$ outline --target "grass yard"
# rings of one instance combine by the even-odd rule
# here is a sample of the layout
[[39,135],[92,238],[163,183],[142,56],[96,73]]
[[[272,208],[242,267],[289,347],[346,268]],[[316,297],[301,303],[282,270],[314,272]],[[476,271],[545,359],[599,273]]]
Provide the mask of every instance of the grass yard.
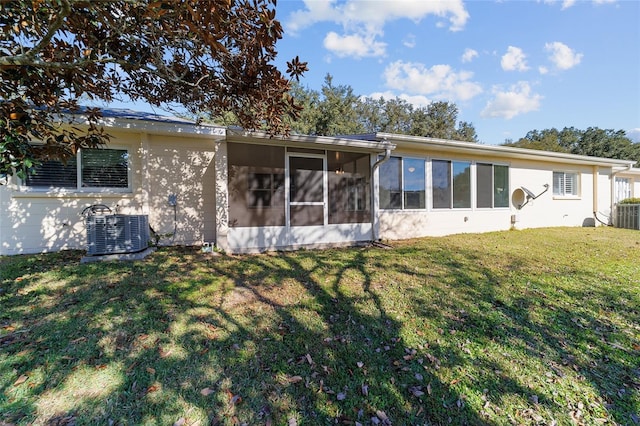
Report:
[[430,238],[394,243],[395,249],[358,248],[240,256],[214,256],[191,249],[163,248],[141,262],[79,264],[80,252],[0,257],[0,425],[211,425],[323,425],[327,424],[376,425],[478,425],[640,425],[640,232],[609,228],[560,228]]

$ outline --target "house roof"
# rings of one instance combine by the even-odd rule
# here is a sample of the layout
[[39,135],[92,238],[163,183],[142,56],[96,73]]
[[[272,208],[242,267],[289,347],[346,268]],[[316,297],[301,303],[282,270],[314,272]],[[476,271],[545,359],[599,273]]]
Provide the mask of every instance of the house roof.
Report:
[[453,152],[471,155],[491,155],[492,157],[541,161],[587,165],[593,165],[609,167],[619,167],[625,170],[630,169],[636,162],[632,160],[623,160],[555,152],[503,146],[491,145],[451,140],[377,132],[379,133],[350,136],[354,138],[359,137],[380,140],[387,140],[395,144],[400,148],[404,147],[411,148],[428,148],[444,152]]
[[[101,125],[127,131],[141,132],[157,134],[175,135],[176,133],[208,137],[215,136],[224,138],[227,128],[206,123],[198,123],[189,119],[167,115],[116,108],[101,108],[102,116],[98,123]],[[87,123],[87,117],[86,112],[87,108],[83,107],[79,113],[74,113],[76,123]]]

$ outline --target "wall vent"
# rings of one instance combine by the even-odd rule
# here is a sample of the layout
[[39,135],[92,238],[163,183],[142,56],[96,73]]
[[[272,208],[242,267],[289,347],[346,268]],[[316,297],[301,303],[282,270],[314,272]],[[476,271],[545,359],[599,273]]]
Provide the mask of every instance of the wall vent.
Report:
[[87,255],[100,255],[124,253],[132,253],[142,251],[148,247],[149,239],[148,215],[89,215],[86,219],[87,241]]

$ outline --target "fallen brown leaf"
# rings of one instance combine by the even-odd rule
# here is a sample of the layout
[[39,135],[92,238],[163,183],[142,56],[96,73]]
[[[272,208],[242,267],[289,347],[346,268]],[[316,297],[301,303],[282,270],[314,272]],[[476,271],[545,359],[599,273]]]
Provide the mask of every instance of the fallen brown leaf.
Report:
[[175,422],[174,422],[173,426],[184,426],[186,422],[186,419],[183,417],[182,417]]
[[203,389],[199,392],[204,396],[208,396],[215,392],[214,390],[208,387]]
[[13,384],[13,386],[17,386],[27,381],[28,377],[27,375],[21,375]]
[[287,379],[289,383],[297,383],[303,380],[304,379],[300,376],[291,376]]
[[161,386],[160,384],[156,382],[147,388],[146,392],[147,394],[150,393],[155,392],[159,390],[160,390]]

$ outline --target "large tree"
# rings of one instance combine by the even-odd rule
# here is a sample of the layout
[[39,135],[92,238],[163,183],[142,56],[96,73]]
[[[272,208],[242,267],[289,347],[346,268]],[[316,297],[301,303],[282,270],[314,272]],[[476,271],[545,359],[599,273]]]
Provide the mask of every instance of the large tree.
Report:
[[332,75],[326,75],[321,91],[305,88],[297,84],[292,87],[292,96],[301,101],[302,110],[299,118],[291,122],[292,131],[304,134],[330,136],[369,132],[385,132],[465,141],[477,143],[477,134],[471,122],[457,121],[458,109],[455,104],[447,102],[434,102],[424,107],[416,107],[401,98],[389,99],[364,97],[356,94],[350,85],[334,85]]
[[107,103],[123,95],[133,101],[141,100],[166,109],[178,106],[195,115],[208,110],[214,115],[233,114],[238,123],[247,128],[268,127],[272,133],[287,133],[286,116],[296,116],[298,108],[289,93],[291,78],[298,78],[306,69],[306,64],[296,58],[288,63],[287,76],[273,65],[277,52],[275,46],[283,33],[282,25],[275,18],[275,0],[117,0],[18,0],[0,3],[0,175],[23,174],[37,162],[50,158],[66,158],[81,148],[98,146],[108,140],[108,135],[97,125],[100,114],[98,109],[85,110],[89,123],[89,131],[58,125],[69,116],[60,114],[79,111],[82,100],[99,100]]

